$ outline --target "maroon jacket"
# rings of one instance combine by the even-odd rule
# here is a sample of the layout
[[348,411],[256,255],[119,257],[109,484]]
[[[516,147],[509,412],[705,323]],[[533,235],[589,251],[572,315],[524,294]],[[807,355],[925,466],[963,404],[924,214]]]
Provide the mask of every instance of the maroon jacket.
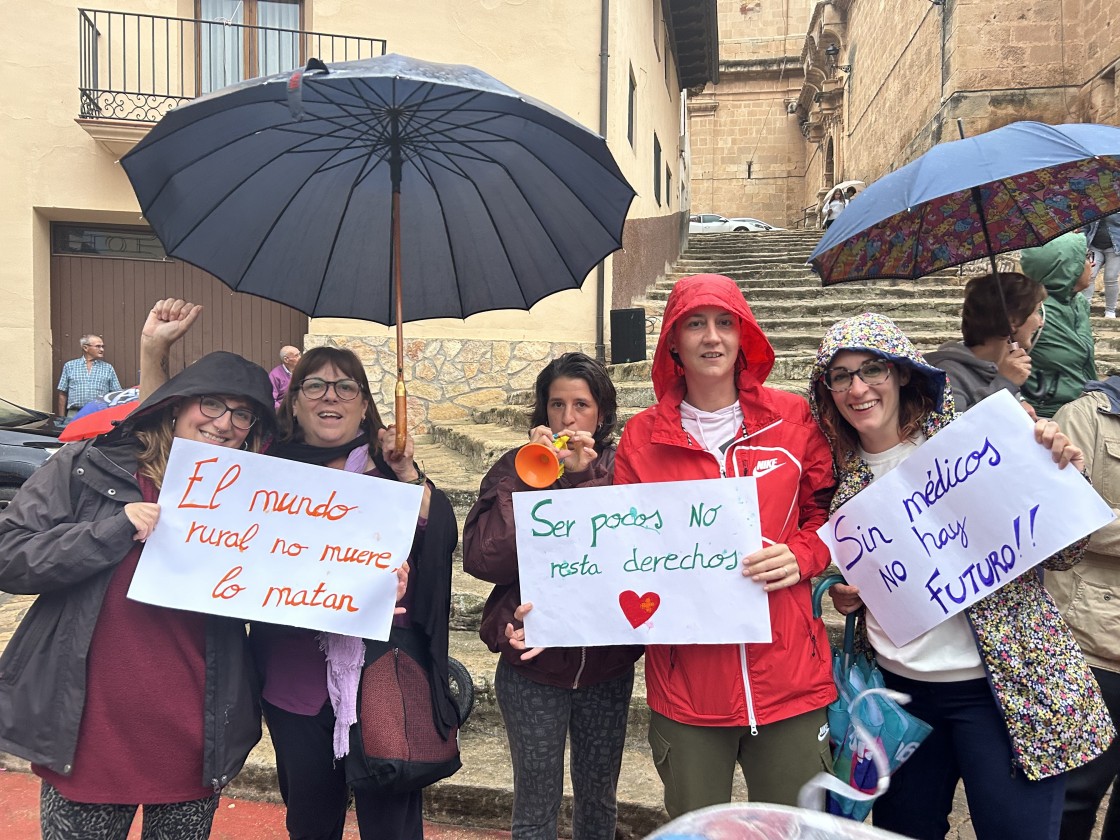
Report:
[[[483,479],[478,499],[469,514],[463,532],[464,570],[473,576],[495,584],[484,609],[480,637],[492,651],[498,652],[525,677],[539,683],[559,687],[576,688],[609,680],[625,673],[642,654],[642,646],[613,646],[578,648],[548,648],[532,660],[521,661],[521,652],[510,648],[504,629],[513,619],[514,610],[521,602],[513,515],[512,492],[533,490],[515,474],[514,461],[518,449],[512,449],[500,458]],[[561,489],[610,485],[615,449],[607,447],[587,471],[563,475],[554,486]]]

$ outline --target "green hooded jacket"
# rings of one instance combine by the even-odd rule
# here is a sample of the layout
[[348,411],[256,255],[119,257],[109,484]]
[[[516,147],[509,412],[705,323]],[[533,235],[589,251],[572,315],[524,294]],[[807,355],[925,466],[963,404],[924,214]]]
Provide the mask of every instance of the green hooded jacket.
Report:
[[1045,323],[1030,352],[1032,371],[1020,392],[1041,417],[1052,417],[1061,406],[1079,397],[1085,382],[1097,379],[1088,301],[1074,289],[1085,269],[1087,248],[1085,236],[1072,231],[1042,246],[1022,250],[1021,263],[1023,274],[1044,284],[1049,296],[1043,304]]

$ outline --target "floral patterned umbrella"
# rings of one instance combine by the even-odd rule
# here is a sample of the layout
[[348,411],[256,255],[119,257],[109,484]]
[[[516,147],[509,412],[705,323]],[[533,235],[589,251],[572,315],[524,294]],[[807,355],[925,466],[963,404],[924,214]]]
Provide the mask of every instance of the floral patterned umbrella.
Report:
[[937,145],[916,160],[870,184],[827,230],[808,261],[826,285],[862,279],[912,279],[976,259],[992,258],[997,254],[1040,245],[1059,235],[1120,210],[1120,127],[1090,124],[1049,125],[1035,122],[1016,122],[978,136]]

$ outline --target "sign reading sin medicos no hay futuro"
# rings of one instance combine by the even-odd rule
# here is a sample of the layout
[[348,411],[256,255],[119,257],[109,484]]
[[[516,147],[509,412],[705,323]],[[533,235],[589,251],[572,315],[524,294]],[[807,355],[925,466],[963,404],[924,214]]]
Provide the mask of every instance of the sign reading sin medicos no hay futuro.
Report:
[[396,598],[396,568],[407,558],[413,542],[423,488],[191,441],[176,439],[172,448],[159,498],[160,518],[153,534],[147,541],[129,591],[129,598],[161,606],[387,640]]
[[535,606],[525,619],[526,641],[530,646],[593,646],[610,644],[760,642],[771,641],[768,598],[761,585],[742,576],[742,558],[762,546],[755,479],[738,478],[515,493],[513,498],[521,595]]
[[1032,568],[1047,557],[1113,520],[1111,510],[1076,469],[1059,470],[1048,450],[1034,442],[1034,424],[1009,393],[1003,390],[978,404],[916,450],[904,462],[839,508],[818,532],[847,581],[859,587],[861,598],[893,643],[903,645]]

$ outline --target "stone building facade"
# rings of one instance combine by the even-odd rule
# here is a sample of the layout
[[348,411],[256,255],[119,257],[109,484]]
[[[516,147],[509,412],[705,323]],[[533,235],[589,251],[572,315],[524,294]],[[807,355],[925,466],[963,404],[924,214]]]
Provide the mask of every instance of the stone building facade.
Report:
[[969,137],[1014,121],[1120,123],[1116,77],[1120,62],[1120,5],[1113,0],[837,0],[813,3],[794,0],[720,0],[721,58],[720,81],[690,98],[689,117],[693,141],[693,210],[762,217],[775,225],[815,227],[819,220],[816,209],[830,186],[846,179],[872,181],[910,161],[936,143],[958,137],[961,129]]

